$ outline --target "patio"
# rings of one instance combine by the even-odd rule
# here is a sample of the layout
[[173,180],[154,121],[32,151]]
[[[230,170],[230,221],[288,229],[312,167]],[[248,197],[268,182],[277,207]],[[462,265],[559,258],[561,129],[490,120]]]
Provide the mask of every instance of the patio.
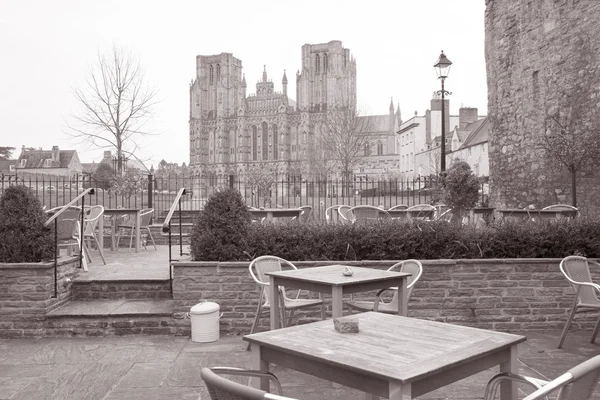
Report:
[[[188,338],[148,336],[122,337],[0,340],[0,399],[102,399],[106,400],[121,399],[210,399],[199,374],[203,366],[228,366],[249,367],[250,352],[245,351],[245,344],[239,336],[222,337],[215,343],[194,343]],[[582,361],[600,353],[600,346],[589,342],[589,332],[571,332],[564,348],[560,350],[555,349],[559,331],[542,333],[526,333],[528,340],[519,346],[519,369],[521,373],[540,378],[553,378]],[[284,394],[301,399],[363,399],[362,393],[307,375],[287,369],[275,367],[273,371],[282,382]],[[420,399],[482,399],[485,385],[496,369],[487,371],[425,395]],[[592,398],[600,399],[598,390]]]

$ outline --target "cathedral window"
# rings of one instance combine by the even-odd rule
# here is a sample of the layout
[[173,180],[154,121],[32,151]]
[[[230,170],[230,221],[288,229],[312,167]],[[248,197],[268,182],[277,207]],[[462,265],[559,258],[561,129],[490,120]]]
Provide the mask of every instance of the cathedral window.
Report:
[[211,85],[213,84],[213,80],[214,74],[213,66],[212,63],[209,67],[209,85]]
[[266,122],[262,122],[262,159],[264,160],[268,160],[268,126]]
[[273,125],[272,127],[273,141],[273,159],[276,160],[278,159],[278,150],[279,152],[278,145],[278,132],[277,125]]
[[328,54],[325,53],[324,56],[324,64],[323,69],[325,74],[327,73],[328,69]]
[[216,81],[219,82],[220,82],[221,78],[221,68],[220,64],[217,64],[216,67]]
[[364,156],[369,156],[370,154],[370,146],[367,142],[364,146],[363,152],[364,150]]
[[377,147],[377,155],[382,155],[383,153],[383,144],[380,142],[378,142]]
[[252,129],[252,159],[253,161],[257,161],[257,138],[257,130],[256,126],[253,126]]
[[319,74],[320,72],[320,58],[319,54],[316,54],[315,58],[315,62],[316,74]]

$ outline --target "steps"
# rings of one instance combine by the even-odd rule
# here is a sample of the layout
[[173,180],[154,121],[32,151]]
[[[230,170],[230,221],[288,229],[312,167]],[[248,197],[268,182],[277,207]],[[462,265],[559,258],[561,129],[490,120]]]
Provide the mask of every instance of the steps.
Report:
[[157,280],[109,280],[103,280],[75,281],[72,288],[72,296],[73,300],[95,300],[102,299],[113,300],[136,299],[171,299],[170,282],[168,279],[164,280],[155,279]]

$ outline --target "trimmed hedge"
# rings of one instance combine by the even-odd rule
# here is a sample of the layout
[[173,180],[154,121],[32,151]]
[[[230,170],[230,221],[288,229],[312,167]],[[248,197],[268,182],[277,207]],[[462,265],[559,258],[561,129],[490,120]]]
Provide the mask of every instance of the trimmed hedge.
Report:
[[[329,224],[318,221],[303,223],[298,222],[253,224],[246,226],[245,239],[238,243],[246,248],[233,252],[230,245],[220,246],[215,242],[210,243],[213,247],[200,258],[198,252],[193,252],[195,261],[217,261],[221,260],[242,261],[265,254],[275,255],[291,260],[374,260],[385,259],[392,260],[413,258],[422,260],[433,259],[527,258],[560,258],[574,254],[595,258],[600,257],[600,219],[577,219],[547,220],[534,222],[524,221],[511,221],[480,228],[450,224],[444,221],[382,221],[366,225]],[[192,248],[198,245],[193,240]]]

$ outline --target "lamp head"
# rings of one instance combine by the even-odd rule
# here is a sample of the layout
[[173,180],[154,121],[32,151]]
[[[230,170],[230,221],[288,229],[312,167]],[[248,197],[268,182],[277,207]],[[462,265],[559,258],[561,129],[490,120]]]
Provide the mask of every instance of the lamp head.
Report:
[[438,76],[438,78],[443,79],[447,78],[449,74],[450,68],[452,64],[452,63],[446,56],[442,50],[438,60],[434,66],[435,69]]

